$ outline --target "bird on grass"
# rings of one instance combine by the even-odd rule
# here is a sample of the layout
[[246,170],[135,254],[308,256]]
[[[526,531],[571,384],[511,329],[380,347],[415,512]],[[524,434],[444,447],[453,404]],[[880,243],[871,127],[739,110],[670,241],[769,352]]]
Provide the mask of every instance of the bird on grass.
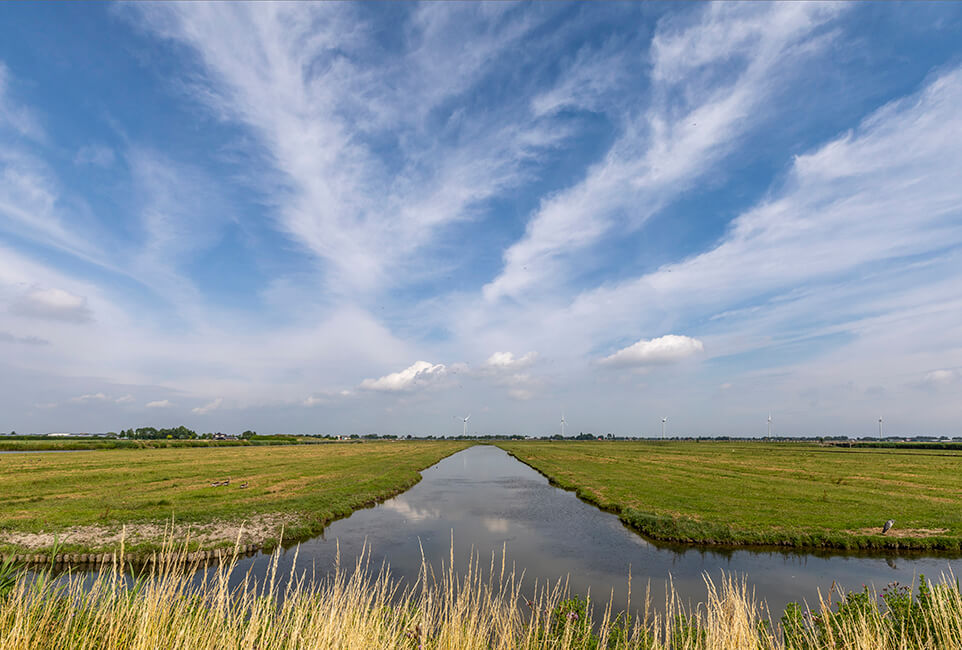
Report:
[[883,526],[882,533],[883,535],[887,533],[894,525],[895,522],[894,519],[890,519],[885,522]]
[[249,482],[246,481],[240,485],[239,488],[240,489],[244,489],[248,487]]

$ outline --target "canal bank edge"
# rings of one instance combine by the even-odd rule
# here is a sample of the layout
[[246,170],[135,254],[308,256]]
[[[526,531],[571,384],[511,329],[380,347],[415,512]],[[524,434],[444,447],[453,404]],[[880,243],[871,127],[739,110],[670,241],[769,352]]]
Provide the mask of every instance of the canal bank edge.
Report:
[[849,551],[872,550],[895,551],[901,550],[962,552],[962,538],[936,535],[924,537],[890,537],[879,535],[857,535],[823,532],[756,531],[741,529],[721,524],[700,521],[691,517],[658,515],[600,499],[582,486],[551,476],[511,451],[496,445],[506,453],[545,477],[551,485],[575,493],[578,498],[604,511],[617,515],[624,525],[654,542],[676,543],[709,546],[757,548],[768,547],[808,549],[831,549]]
[[[415,477],[390,489],[379,492],[350,508],[337,509],[331,515],[314,519],[304,519],[284,526],[281,535],[267,535],[260,539],[252,539],[247,543],[238,546],[236,542],[222,541],[209,546],[193,545],[189,548],[165,548],[165,544],[171,540],[160,539],[154,542],[145,542],[132,549],[123,551],[122,559],[125,564],[144,565],[157,562],[184,559],[189,562],[217,562],[231,558],[236,549],[237,556],[251,555],[260,552],[271,552],[279,546],[289,547],[319,535],[333,522],[348,517],[355,512],[376,506],[409,490],[422,480],[422,472],[451,456],[474,445],[455,448],[423,467],[417,468]],[[70,552],[62,552],[57,548],[18,548],[14,545],[7,545],[8,549],[0,554],[0,563],[8,561],[27,565],[80,566],[109,564],[120,558],[118,551],[106,552],[103,545],[97,546],[70,548]]]

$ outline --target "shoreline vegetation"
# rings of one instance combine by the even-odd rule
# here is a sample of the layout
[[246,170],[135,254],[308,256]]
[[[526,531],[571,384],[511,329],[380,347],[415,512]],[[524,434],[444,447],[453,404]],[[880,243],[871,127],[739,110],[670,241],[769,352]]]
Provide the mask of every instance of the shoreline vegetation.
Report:
[[[855,551],[928,551],[957,553],[962,551],[962,514],[950,505],[962,501],[962,477],[957,470],[962,453],[901,447],[852,447],[750,442],[566,442],[525,442],[498,442],[500,448],[546,477],[552,485],[575,492],[580,499],[618,516],[626,526],[657,542],[737,547],[769,547]],[[883,536],[881,526],[888,518],[896,519],[896,527]]]
[[128,558],[147,559],[168,535],[190,539],[189,551],[196,553],[232,548],[236,544],[250,551],[273,549],[282,538],[292,542],[318,535],[332,521],[395,496],[421,481],[421,471],[469,445],[451,441],[366,441],[362,444],[342,443],[258,447],[247,445],[217,446],[208,449],[180,448],[122,449],[64,454],[0,454],[0,555],[32,561],[50,561],[48,551],[56,546],[60,563],[89,563],[93,557],[113,550],[124,538]]
[[921,576],[917,585],[891,584],[882,591],[843,592],[834,587],[814,605],[790,603],[783,612],[769,612],[764,602],[757,601],[746,576],[705,574],[705,601],[695,604],[685,603],[667,583],[663,593],[650,584],[637,587],[625,613],[614,610],[611,603],[570,593],[563,581],[529,585],[503,554],[492,554],[489,565],[474,556],[463,573],[454,571],[453,558],[438,569],[423,563],[420,576],[412,585],[396,581],[384,567],[374,574],[364,554],[348,567],[338,562],[330,576],[292,569],[290,575],[277,573],[278,551],[273,556],[272,568],[262,582],[236,569],[237,548],[231,560],[205,573],[200,581],[192,577],[201,565],[191,561],[186,545],[178,551],[168,539],[154,564],[133,577],[126,576],[123,544],[92,580],[82,572],[57,574],[48,568],[32,574],[13,564],[0,565],[0,647],[11,650],[180,648],[184,650],[330,648],[466,650],[470,649],[779,650],[815,650],[834,648],[863,650],[958,649],[962,638],[962,595],[952,575],[933,582]]

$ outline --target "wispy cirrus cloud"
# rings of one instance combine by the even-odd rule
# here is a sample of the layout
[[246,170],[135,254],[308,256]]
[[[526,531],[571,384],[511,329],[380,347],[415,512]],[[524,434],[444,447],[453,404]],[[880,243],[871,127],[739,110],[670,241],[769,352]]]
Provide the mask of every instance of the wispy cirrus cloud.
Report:
[[5,63],[0,60],[0,129],[6,127],[12,129],[16,134],[36,140],[44,139],[45,133],[38,118],[30,109],[14,99],[11,90],[11,75]]
[[70,401],[74,403],[97,402],[103,402],[109,399],[104,393],[100,392],[93,394],[86,394],[71,398]]
[[200,415],[205,415],[219,409],[223,403],[223,398],[215,398],[215,399],[201,406],[193,408],[190,412]]
[[[867,116],[857,127],[796,158],[789,175],[771,195],[734,219],[722,240],[703,253],[626,282],[582,292],[571,305],[545,316],[593,340],[665,320],[705,320],[711,324],[703,336],[710,358],[734,355],[756,365],[753,353],[763,359],[781,348],[807,350],[807,356],[777,363],[792,379],[779,379],[779,386],[830,385],[842,376],[870,387],[882,379],[896,386],[907,376],[920,376],[959,354],[951,332],[960,327],[958,285],[962,280],[957,252],[962,244],[962,189],[954,179],[962,172],[962,122],[953,107],[962,99],[962,69],[954,68],[932,77],[918,92],[887,105]],[[820,344],[835,345],[833,356],[819,355]],[[821,405],[834,396],[822,395]]]
[[594,245],[614,229],[634,229],[681,194],[733,150],[739,138],[766,123],[765,104],[784,87],[784,79],[824,45],[823,28],[840,10],[836,5],[733,5],[713,4],[698,12],[695,19],[662,20],[651,44],[653,103],[626,120],[623,131],[602,160],[590,168],[581,182],[543,201],[528,223],[523,237],[505,251],[503,271],[483,289],[489,301],[548,290],[571,277],[574,256]]
[[[861,5],[794,4],[610,5],[589,11],[575,5],[120,5],[104,32],[136,26],[124,41],[143,66],[128,87],[141,111],[100,92],[96,110],[86,108],[98,77],[63,85],[61,71],[21,56],[0,71],[0,410],[17,414],[24,404],[86,405],[16,416],[60,430],[56,416],[72,410],[93,430],[117,429],[114,419],[141,411],[194,421],[204,418],[260,430],[313,428],[320,412],[331,427],[450,427],[452,410],[510,430],[533,427],[564,405],[586,427],[634,432],[639,414],[686,398],[704,404],[701,431],[771,404],[788,431],[793,408],[808,423],[857,411],[906,410],[923,405],[931,423],[955,422],[943,399],[957,386],[960,270],[960,78],[952,44],[921,17],[906,21],[941,47],[926,47],[891,9],[877,9],[869,31]],[[658,382],[640,385],[637,372],[610,372],[609,367],[643,368],[660,362]],[[126,74],[108,43],[100,77]],[[34,87],[61,87],[65,99],[50,104]]]
[[[197,96],[224,117],[252,128],[263,148],[264,156],[280,175],[272,189],[278,222],[294,239],[326,263],[328,291],[367,290],[404,281],[405,275],[387,271],[400,267],[422,272],[415,252],[431,242],[446,225],[469,218],[472,207],[527,178],[521,166],[542,148],[553,146],[563,131],[534,120],[505,120],[503,111],[489,119],[458,120],[458,110],[443,120],[436,113],[478,81],[540,21],[528,12],[511,21],[502,12],[475,6],[418,6],[405,28],[406,49],[401,52],[383,50],[357,7],[297,5],[211,5],[187,10],[171,5],[138,8],[149,27],[161,35],[189,45],[199,56],[205,76]],[[389,164],[380,148],[386,138],[399,165]],[[473,46],[465,53],[462,39],[470,38]],[[238,38],[247,45],[238,50]]]
[[80,165],[91,165],[106,168],[113,165],[116,157],[114,150],[110,147],[102,144],[89,144],[81,147],[77,152],[74,158],[74,163]]

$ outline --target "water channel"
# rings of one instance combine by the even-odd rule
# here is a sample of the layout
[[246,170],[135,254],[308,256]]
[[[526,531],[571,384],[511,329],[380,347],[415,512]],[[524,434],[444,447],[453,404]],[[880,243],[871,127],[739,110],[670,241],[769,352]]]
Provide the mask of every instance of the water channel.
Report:
[[[789,601],[804,600],[817,605],[819,590],[826,595],[834,582],[847,589],[859,589],[866,583],[880,590],[893,580],[910,585],[921,573],[934,580],[950,570],[962,576],[962,558],[916,555],[865,555],[673,546],[652,543],[622,525],[618,518],[582,501],[573,494],[550,485],[545,477],[494,446],[474,446],[450,456],[422,472],[423,480],[403,494],[329,525],[322,536],[300,543],[297,567],[333,568],[339,544],[343,564],[351,563],[366,543],[369,547],[371,567],[389,564],[393,577],[414,581],[419,574],[422,553],[437,571],[448,560],[453,538],[456,569],[465,567],[473,552],[486,563],[506,546],[508,562],[525,571],[524,585],[568,577],[571,592],[585,594],[590,590],[593,599],[607,601],[613,591],[615,608],[626,607],[628,575],[632,576],[632,607],[634,611],[650,580],[653,604],[664,603],[665,585],[670,576],[677,593],[694,604],[707,598],[703,575],[719,578],[722,571],[747,575],[759,599],[765,600],[776,619]],[[261,554],[240,560],[239,574],[251,569],[260,578],[268,569],[270,557]],[[281,555],[280,570],[289,572],[295,551],[291,547]]]

